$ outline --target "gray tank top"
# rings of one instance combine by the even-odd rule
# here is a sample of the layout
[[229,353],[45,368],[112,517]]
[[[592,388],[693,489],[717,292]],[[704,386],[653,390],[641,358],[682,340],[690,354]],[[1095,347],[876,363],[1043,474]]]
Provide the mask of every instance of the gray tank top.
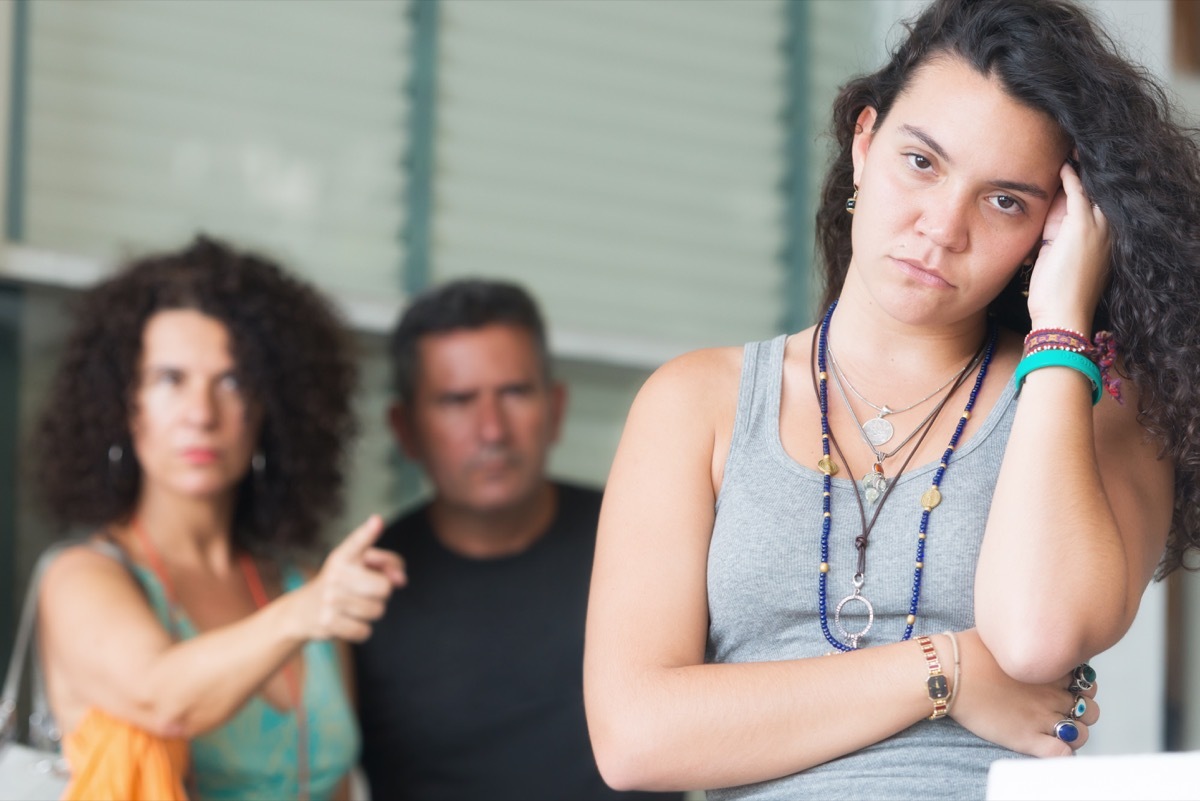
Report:
[[[762,662],[821,656],[834,650],[820,628],[818,598],[823,475],[815,468],[799,464],[784,451],[779,431],[785,334],[772,340],[746,345],[733,436],[716,505],[716,516],[708,557],[707,587],[710,619],[705,660],[710,663]],[[973,735],[950,718],[925,720],[886,740],[852,754],[781,779],[707,792],[709,799],[985,798],[987,769],[993,760],[1018,755]],[[991,412],[952,456],[941,484],[942,503],[930,514],[918,613],[913,636],[974,627],[972,584],[993,491],[1016,409],[1014,384],[1010,381]],[[900,476],[870,536],[864,594],[874,605],[876,620],[863,642],[865,647],[899,641],[904,633],[911,594],[921,509],[919,498],[931,485],[936,462],[912,468]],[[853,541],[862,529],[850,478],[833,477],[827,611],[831,631],[838,636],[832,617],[838,601],[851,593],[857,557]],[[940,654],[944,666],[952,655]]]

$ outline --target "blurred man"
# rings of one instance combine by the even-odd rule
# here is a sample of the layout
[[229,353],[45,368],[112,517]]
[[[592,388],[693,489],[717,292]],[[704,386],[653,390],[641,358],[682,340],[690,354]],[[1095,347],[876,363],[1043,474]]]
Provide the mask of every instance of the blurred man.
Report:
[[533,300],[516,285],[484,281],[458,281],[420,295],[402,317],[390,340],[397,398],[390,410],[390,425],[403,451],[423,467],[435,491],[431,501],[390,524],[378,543],[405,556],[409,581],[405,591],[393,595],[370,640],[356,648],[357,687],[364,744],[363,763],[374,799],[615,799],[653,796],[614,792],[599,777],[588,738],[582,699],[582,659],[586,605],[601,493],[549,480],[545,474],[548,451],[559,435],[566,397],[565,388],[552,380],[542,318]]

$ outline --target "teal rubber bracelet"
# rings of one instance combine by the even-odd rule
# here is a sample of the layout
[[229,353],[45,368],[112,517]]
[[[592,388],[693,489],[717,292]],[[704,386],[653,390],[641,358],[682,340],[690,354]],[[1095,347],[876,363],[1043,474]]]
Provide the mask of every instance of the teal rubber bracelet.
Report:
[[1047,349],[1023,357],[1016,368],[1015,379],[1019,391],[1027,375],[1032,371],[1046,367],[1065,367],[1076,370],[1088,378],[1092,386],[1092,397],[1093,405],[1097,404],[1102,396],[1102,382],[1100,369],[1091,359],[1079,353],[1061,349]]

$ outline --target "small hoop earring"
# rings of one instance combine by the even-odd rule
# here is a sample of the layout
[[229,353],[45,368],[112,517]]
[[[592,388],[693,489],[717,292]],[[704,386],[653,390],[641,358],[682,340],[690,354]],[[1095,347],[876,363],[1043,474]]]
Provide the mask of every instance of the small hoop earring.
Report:
[[845,207],[846,211],[853,216],[855,212],[858,195],[858,188],[855,184],[853,195],[846,200]]

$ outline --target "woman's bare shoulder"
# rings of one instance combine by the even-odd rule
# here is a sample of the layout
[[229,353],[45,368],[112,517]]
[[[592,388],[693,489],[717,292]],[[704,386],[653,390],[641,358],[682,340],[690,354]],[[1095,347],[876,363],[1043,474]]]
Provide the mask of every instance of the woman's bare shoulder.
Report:
[[644,385],[643,392],[670,394],[683,391],[693,396],[696,392],[715,393],[708,397],[721,397],[722,390],[732,387],[736,388],[741,373],[743,350],[742,346],[728,346],[695,350],[685,353],[666,362],[653,373]]
[[142,595],[136,581],[123,561],[116,545],[94,538],[90,540],[62,547],[45,567],[40,593],[43,603],[55,607],[65,604],[86,605],[105,597],[130,597],[130,592]]

